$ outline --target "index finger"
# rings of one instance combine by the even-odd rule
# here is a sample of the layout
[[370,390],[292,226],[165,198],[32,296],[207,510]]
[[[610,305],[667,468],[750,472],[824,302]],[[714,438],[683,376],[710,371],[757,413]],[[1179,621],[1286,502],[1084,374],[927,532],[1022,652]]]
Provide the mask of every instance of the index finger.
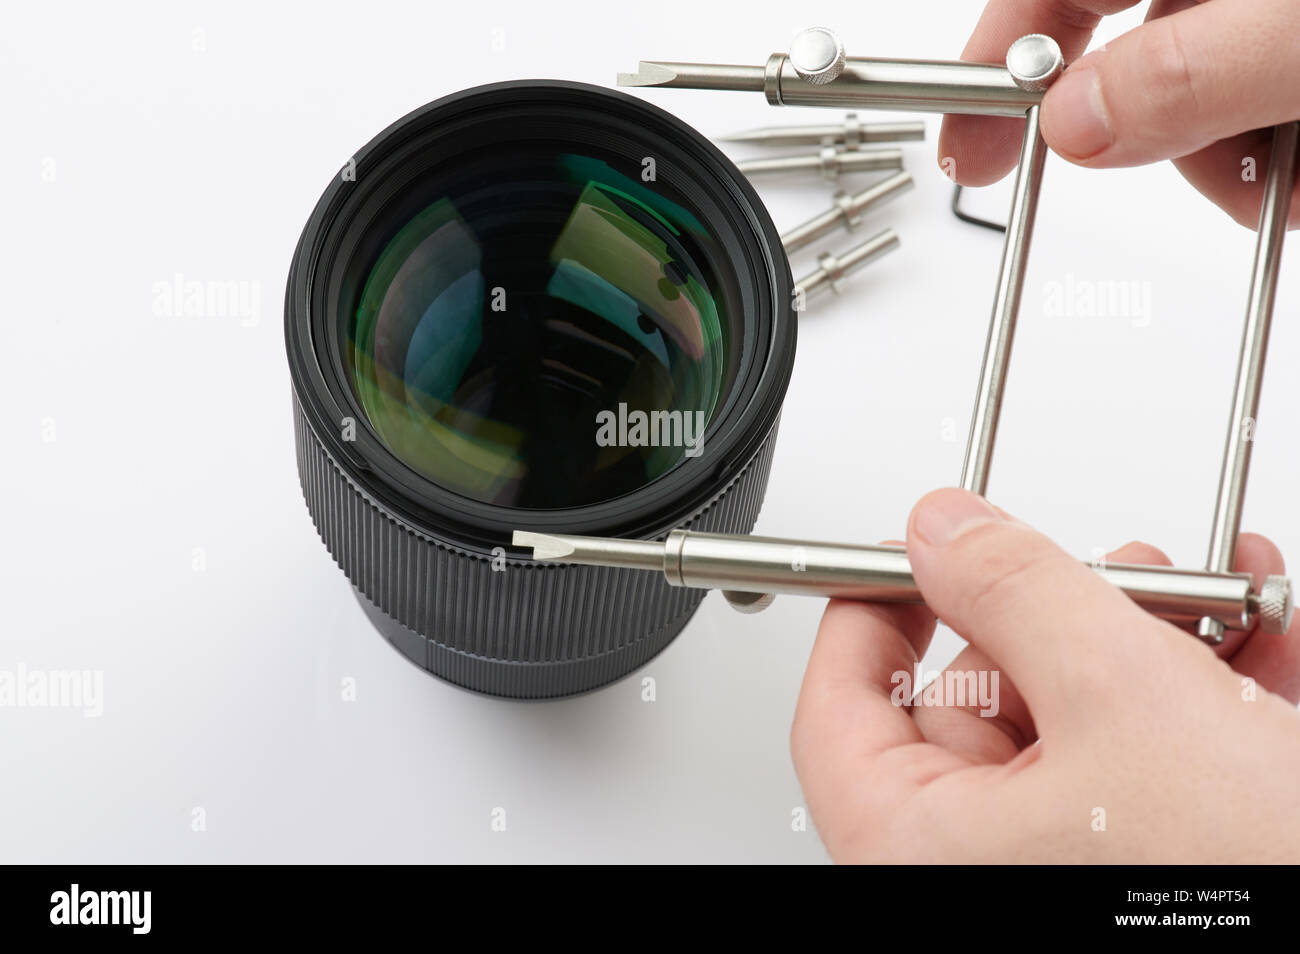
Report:
[[[1084,52],[1102,17],[1135,6],[1139,0],[990,0],[961,56],[963,60],[985,63],[1003,63],[1013,42],[1026,34],[1041,33],[1052,37],[1059,45],[1068,64]],[[939,164],[961,184],[972,186],[988,185],[1000,179],[1016,165],[1025,123],[1019,119],[958,115],[948,115],[944,120],[939,140]]]
[[935,628],[935,618],[924,605],[874,604],[831,599],[821,623],[800,692],[790,741],[792,756],[807,804],[825,844],[843,844],[862,831],[878,828],[896,806],[933,777],[971,765],[967,759],[926,742],[908,707],[912,694],[901,690],[898,675],[912,676]]

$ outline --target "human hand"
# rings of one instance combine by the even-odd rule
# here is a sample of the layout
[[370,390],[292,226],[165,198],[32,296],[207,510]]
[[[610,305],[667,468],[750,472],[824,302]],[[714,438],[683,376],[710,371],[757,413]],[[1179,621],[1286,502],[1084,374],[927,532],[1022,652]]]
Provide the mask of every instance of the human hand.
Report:
[[[1102,17],[1134,6],[1138,0],[990,0],[962,56],[966,60],[1002,63],[1011,44],[1026,33],[1045,33],[1059,42],[1069,67],[1043,98],[1040,131],[1050,147],[1069,161],[1092,167],[1132,166],[1171,158],[1186,180],[1240,223],[1254,229],[1257,224],[1272,138],[1267,128],[1300,116],[1300,2],[1286,0],[1152,0],[1146,23],[1079,59]],[[940,164],[961,183],[978,187],[998,180],[1015,165],[1024,125],[1021,121],[960,115],[945,118],[939,144]],[[1291,207],[1290,226],[1300,225],[1300,193],[1298,189]],[[1260,171],[1252,178],[1243,174],[1248,167]]]
[[[929,607],[971,644],[948,667],[955,672],[998,672],[995,718],[982,717],[978,704],[896,706],[890,697],[901,673],[911,674],[933,635],[935,617],[927,606],[830,601],[804,679],[791,736],[792,754],[812,818],[833,860],[841,862],[1300,862],[1300,617],[1286,636],[1231,631],[1216,652],[1180,628],[1147,614],[1090,569],[1037,532],[964,490],[947,489],[923,497],[908,520],[907,549],[917,583]],[[1239,540],[1237,569],[1262,578],[1284,572],[1281,554],[1263,537],[1245,534]],[[1168,564],[1153,547],[1134,542],[1110,555],[1111,562]]]

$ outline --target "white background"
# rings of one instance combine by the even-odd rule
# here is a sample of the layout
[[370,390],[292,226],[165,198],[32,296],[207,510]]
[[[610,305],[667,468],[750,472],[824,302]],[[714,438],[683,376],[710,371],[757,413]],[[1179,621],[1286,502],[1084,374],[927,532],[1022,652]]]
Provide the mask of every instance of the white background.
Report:
[[[0,859],[7,861],[465,860],[822,861],[816,833],[790,830],[801,796],[787,753],[787,727],[822,602],[785,597],[761,617],[735,616],[714,593],[678,641],[640,673],[588,697],[547,704],[509,704],[455,690],[409,665],[372,630],[310,524],[296,480],[281,319],[284,279],[297,236],[322,189],[358,146],[405,112],[457,88],[509,78],[548,76],[607,84],[642,57],[759,64],[801,25],[834,25],[855,55],[956,57],[980,10],[976,2],[786,4],[604,3],[205,3],[10,5],[0,37],[0,213],[4,340],[0,668],[103,670],[104,715],[94,720],[68,709],[0,709]],[[1081,556],[1142,537],[1191,567],[1204,559],[1254,239],[1194,193],[1169,166],[1098,174],[1050,159],[989,495]],[[804,322],[760,533],[867,542],[900,536],[913,501],[958,477],[1000,250],[1000,236],[956,222],[935,156],[936,118],[928,142],[906,147],[918,188],[872,218],[899,231],[904,247],[854,279],[845,298],[818,301]],[[1285,265],[1245,523],[1297,554],[1295,410],[1300,403],[1300,249]],[[768,107],[759,95],[650,90],[646,96],[713,136],[759,124],[824,120],[835,114]],[[1049,288],[1073,280],[1150,283],[1151,318],[1046,315]],[[257,282],[255,314],[199,317],[156,314],[154,287],[183,280]],[[812,180],[763,191],[783,229],[826,206],[830,189]],[[971,206],[1001,217],[1006,189],[971,197]],[[943,632],[927,664],[946,663],[960,642]],[[657,680],[657,702],[641,702],[640,679]],[[496,807],[506,809],[507,831],[489,828]],[[358,700],[341,702],[341,680],[351,678]],[[206,832],[192,831],[193,809],[205,810]]]

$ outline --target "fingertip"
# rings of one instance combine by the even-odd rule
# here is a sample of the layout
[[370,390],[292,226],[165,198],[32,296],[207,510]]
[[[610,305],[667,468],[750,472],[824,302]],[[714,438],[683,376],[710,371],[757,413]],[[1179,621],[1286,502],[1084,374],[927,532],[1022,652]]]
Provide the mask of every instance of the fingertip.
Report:
[[1041,130],[1044,140],[1059,155],[1076,164],[1097,165],[1104,163],[1104,155],[1115,142],[1114,126],[1103,90],[1100,72],[1092,67],[1086,58],[1070,68],[1046,93],[1042,106]]
[[1280,575],[1285,573],[1285,560],[1279,548],[1270,540],[1262,535],[1251,533],[1241,533],[1238,538],[1234,568],[1239,573],[1250,572],[1257,586],[1267,577],[1271,575]]
[[843,599],[830,599],[824,612],[812,653],[826,652],[838,656],[862,657],[871,655],[876,648],[870,645],[871,633],[886,633],[900,637],[909,644],[918,658],[923,655],[933,633],[935,617],[924,604],[893,603],[889,604]]
[[946,176],[958,184],[969,187],[983,187],[997,182],[1016,166],[1025,123],[1016,119],[995,118],[965,115],[947,115],[943,121],[938,144],[938,164]]
[[1172,560],[1160,549],[1150,544],[1135,540],[1125,544],[1108,554],[1107,558],[1108,562],[1145,565],[1155,565],[1172,566]]
[[943,488],[928,493],[917,502],[909,517],[907,535],[909,552],[921,551],[926,552],[942,548],[966,533],[982,525],[1006,520],[1004,514],[989,503],[984,497],[960,488]]

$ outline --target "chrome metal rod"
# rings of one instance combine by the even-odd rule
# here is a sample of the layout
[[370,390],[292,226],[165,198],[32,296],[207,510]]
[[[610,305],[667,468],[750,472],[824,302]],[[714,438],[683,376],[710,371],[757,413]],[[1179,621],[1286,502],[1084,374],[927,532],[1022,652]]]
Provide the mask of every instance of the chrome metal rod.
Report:
[[[513,545],[534,548],[534,558],[589,565],[627,567],[662,572],[670,585],[722,590],[728,593],[761,594],[780,593],[884,602],[923,602],[902,547],[850,545],[759,537],[710,534],[674,530],[663,543],[637,542],[637,558],[630,561],[625,540],[515,531]],[[1289,622],[1291,610],[1290,586],[1285,577],[1270,577],[1256,594],[1250,575],[1121,564],[1093,565],[1096,572],[1152,614],[1175,621],[1191,621],[1206,615],[1236,629],[1247,626],[1256,616],[1267,631],[1282,631]],[[753,600],[732,601],[751,609]]]
[[855,194],[835,193],[833,206],[817,216],[788,231],[781,236],[782,245],[788,253],[799,250],[841,227],[852,230],[860,224],[862,216],[870,209],[902,194],[914,187],[914,181],[909,173],[899,172]]
[[770,126],[747,130],[720,137],[718,141],[750,144],[769,147],[836,145],[846,149],[854,149],[863,144],[925,140],[925,123],[918,121],[908,121],[873,123],[859,123],[855,113],[849,113],[842,123],[789,126]]
[[982,496],[986,491],[1009,361],[1046,157],[1046,146],[1039,132],[1039,107],[1032,107],[1026,115],[1024,134],[995,297],[963,467],[961,486]]
[[[1270,164],[1266,176],[1258,229],[1257,247],[1228,430],[1224,452],[1206,567],[1209,571],[1225,572],[1233,568],[1252,451],[1270,328],[1275,302],[1280,263],[1296,175],[1296,158],[1300,124],[1289,122],[1275,128]],[[1215,643],[1222,641],[1224,629],[1220,620],[1204,619],[1198,627],[1198,636]]]

